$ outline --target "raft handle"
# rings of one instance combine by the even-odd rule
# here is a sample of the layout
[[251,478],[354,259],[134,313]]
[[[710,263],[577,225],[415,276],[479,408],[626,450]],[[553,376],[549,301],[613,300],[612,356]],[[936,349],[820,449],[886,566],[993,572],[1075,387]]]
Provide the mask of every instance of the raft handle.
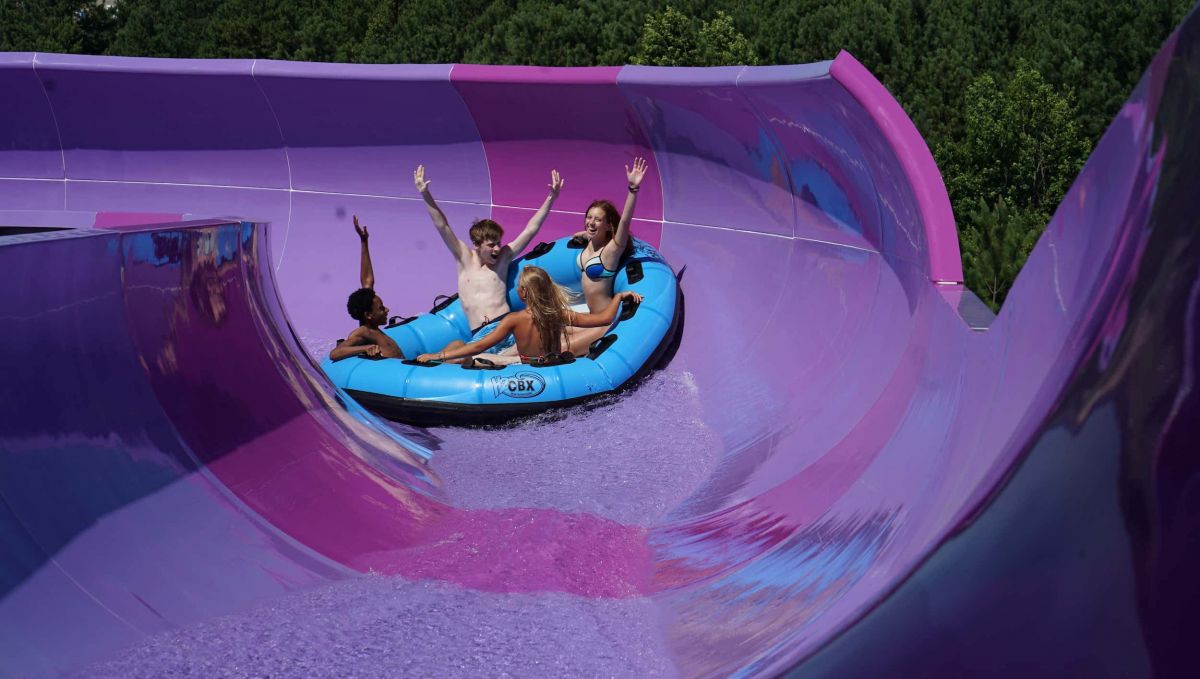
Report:
[[569,364],[575,362],[576,358],[571,352],[560,352],[553,354],[549,354],[543,357],[538,357],[531,359],[528,363],[529,366],[538,368],[551,367]]
[[402,317],[397,315],[390,318],[388,324],[384,327],[388,329],[400,326],[416,320],[419,316]]
[[625,268],[629,284],[633,284],[639,282],[644,278],[644,274],[641,260],[634,259],[630,261]]
[[401,364],[428,368],[440,366],[443,363],[439,361],[422,362],[414,359],[404,359]]
[[587,358],[594,360],[602,354],[618,340],[618,335],[610,333],[598,339],[590,345]]
[[555,242],[541,242],[530,251],[523,259],[531,259],[539,257],[547,253],[553,249]]
[[462,368],[468,370],[503,370],[506,366],[502,365],[498,365],[494,362],[488,359],[476,357],[470,362],[462,364]]
[[628,299],[623,302],[622,310],[618,318],[619,321],[626,321],[633,317],[640,307],[640,303]]
[[452,295],[439,295],[434,298],[434,305],[428,313],[435,314],[441,311],[457,300],[459,296],[457,292]]

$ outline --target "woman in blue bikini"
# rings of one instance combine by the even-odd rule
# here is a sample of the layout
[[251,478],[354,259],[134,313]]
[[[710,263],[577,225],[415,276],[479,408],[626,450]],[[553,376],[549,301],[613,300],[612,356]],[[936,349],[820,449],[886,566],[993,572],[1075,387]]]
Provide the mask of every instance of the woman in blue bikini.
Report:
[[[628,191],[624,207],[619,217],[613,204],[606,200],[594,200],[585,214],[585,230],[575,235],[588,240],[578,257],[577,262],[581,273],[581,290],[589,311],[594,314],[603,310],[610,304],[614,294],[614,278],[620,267],[620,261],[631,246],[630,228],[636,204],[637,194],[647,169],[645,158],[636,157],[632,168],[625,166],[628,185]],[[604,335],[608,328],[590,328],[582,331],[574,338],[576,346],[585,350],[590,344]]]
[[613,278],[619,270],[619,264],[631,242],[630,227],[636,204],[637,194],[647,169],[646,160],[639,157],[634,160],[633,168],[626,167],[628,191],[623,211],[618,217],[614,204],[605,200],[596,200],[589,207],[585,215],[585,230],[575,235],[587,238],[587,243],[579,255],[577,263],[580,269],[582,292],[590,312],[596,313],[607,307],[613,296]]

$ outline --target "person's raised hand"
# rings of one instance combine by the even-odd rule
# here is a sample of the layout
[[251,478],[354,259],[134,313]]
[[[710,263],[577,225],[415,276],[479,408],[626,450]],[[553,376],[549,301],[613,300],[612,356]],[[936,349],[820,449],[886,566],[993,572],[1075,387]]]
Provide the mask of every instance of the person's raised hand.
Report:
[[425,178],[425,169],[423,165],[419,165],[413,174],[414,180],[414,184],[418,193],[423,193],[427,190],[432,181]]
[[357,215],[353,215],[353,222],[354,228],[359,237],[362,242],[367,242],[369,235],[366,225],[360,225]]
[[647,170],[647,164],[645,159],[640,157],[635,157],[634,164],[632,170],[627,165],[625,168],[627,174],[627,178],[630,190],[636,190],[644,178]]
[[551,177],[551,181],[548,187],[553,195],[557,196],[564,184],[562,177],[557,170],[552,170]]

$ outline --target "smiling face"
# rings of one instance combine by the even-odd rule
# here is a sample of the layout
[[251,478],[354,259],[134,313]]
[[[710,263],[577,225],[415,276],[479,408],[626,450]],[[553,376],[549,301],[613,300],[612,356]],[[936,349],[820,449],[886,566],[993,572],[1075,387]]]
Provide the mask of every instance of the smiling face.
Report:
[[586,234],[589,239],[595,238],[599,235],[601,239],[606,239],[611,237],[613,226],[608,222],[606,214],[602,207],[597,206],[589,209],[585,216],[584,229]]
[[596,245],[602,245],[612,238],[620,218],[620,214],[612,203],[606,200],[595,200],[589,205],[585,214],[584,227],[584,232],[587,238],[594,241]]
[[492,266],[496,264],[499,258],[501,251],[501,245],[498,239],[493,239],[487,238],[475,244],[476,252],[482,262],[488,266]]
[[470,240],[478,257],[485,266],[495,266],[501,254],[501,241],[503,237],[503,230],[498,223],[489,219],[480,219],[473,223],[469,231]]

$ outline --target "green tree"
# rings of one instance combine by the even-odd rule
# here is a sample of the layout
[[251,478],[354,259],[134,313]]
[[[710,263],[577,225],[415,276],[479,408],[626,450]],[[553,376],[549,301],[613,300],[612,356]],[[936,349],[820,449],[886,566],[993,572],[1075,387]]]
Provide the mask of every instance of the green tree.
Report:
[[692,19],[672,7],[667,7],[663,12],[650,14],[646,19],[636,55],[633,60],[633,64],[665,66],[693,66],[698,60],[698,32]]
[[903,49],[910,53],[919,49],[920,55],[913,59],[911,76],[899,81],[885,80],[885,84],[893,91],[905,106],[907,112],[932,148],[951,139],[961,139],[965,133],[964,96],[971,83],[983,73],[1006,73],[1007,46],[1003,42],[1008,36],[1010,13],[1007,4],[984,0],[977,3],[932,3],[925,7],[923,20],[914,25],[914,32]]
[[1091,143],[1083,136],[1069,95],[1059,94],[1033,69],[1022,62],[1003,88],[987,73],[976,79],[966,91],[965,138],[941,146],[943,175],[957,215],[966,284],[994,309],[998,309],[1027,255],[1088,155]]
[[297,4],[285,0],[223,0],[205,22],[201,39],[196,47],[196,56],[207,58],[242,58],[287,59],[291,50],[295,45],[294,36],[298,29],[299,15]]
[[1083,135],[1069,93],[1061,94],[1045,82],[1037,71],[1022,62],[1002,88],[991,75],[985,74],[976,79],[967,90],[965,137],[957,143],[944,146],[940,151],[943,172],[952,201],[956,204],[969,205],[980,199],[994,205],[1002,197],[1014,208],[1048,219],[1087,158],[1092,144]]
[[194,58],[199,56],[199,49],[209,17],[222,5],[222,0],[123,0],[120,4],[124,19],[107,51],[111,55],[159,57]]
[[496,26],[515,9],[516,3],[511,0],[447,0],[438,3],[404,2],[400,0],[372,0],[365,36],[362,43],[360,58],[364,61],[379,63],[447,63],[466,62],[468,52],[494,32]]
[[737,30],[731,16],[721,11],[717,11],[713,19],[702,24],[698,32],[698,59],[700,64],[713,66],[724,65],[758,65],[758,58],[746,37]]
[[467,48],[465,60],[476,63],[524,64],[555,66],[617,65],[628,63],[637,41],[644,12],[641,6],[618,0],[583,0],[575,2],[563,2],[559,0],[520,0],[515,6],[495,14],[495,20],[475,29],[479,37]]
[[119,6],[109,7],[91,0],[3,0],[0,4],[0,51],[26,51],[100,54],[106,50],[118,31],[123,14],[119,10]]
[[911,3],[907,0],[859,0],[858,2],[823,4],[801,20],[795,29],[796,39],[812,57],[808,61],[834,58],[840,49],[849,51],[900,99],[903,91],[897,87],[909,81],[912,71],[912,63],[917,53],[912,48],[913,21]]
[[105,54],[122,25],[125,16],[118,2],[110,6],[102,2],[83,2],[74,13],[74,19],[78,29],[79,38],[78,51],[85,54]]
[[295,39],[295,44],[289,52],[289,58],[304,61],[351,62],[362,61],[360,53],[372,7],[361,0],[331,0],[323,2],[314,2],[312,8],[301,14]]
[[748,40],[736,28],[730,15],[718,10],[710,21],[700,22],[670,6],[663,11],[647,15],[637,53],[631,62],[636,64],[666,66],[696,66],[751,65],[757,64],[758,60]]
[[994,311],[999,311],[1016,277],[1042,232],[1045,222],[1038,216],[1014,209],[1001,197],[993,205],[982,199],[973,201],[972,209],[967,210],[959,222],[959,232],[964,270],[964,284],[973,291]]
[[595,64],[595,46],[591,36],[591,26],[584,8],[578,5],[568,5],[546,0],[525,0],[499,20],[493,29],[467,49],[466,60],[471,62],[531,65],[583,66]]
[[1082,0],[1066,0],[1050,3],[1039,0],[1014,0],[1010,7],[1013,31],[1004,49],[1011,69],[1018,59],[1028,60],[1054,87],[1074,89],[1079,105],[1078,119],[1085,135],[1094,142],[1102,133],[1125,100],[1165,38],[1194,4],[1194,0],[1111,0],[1099,3]]

